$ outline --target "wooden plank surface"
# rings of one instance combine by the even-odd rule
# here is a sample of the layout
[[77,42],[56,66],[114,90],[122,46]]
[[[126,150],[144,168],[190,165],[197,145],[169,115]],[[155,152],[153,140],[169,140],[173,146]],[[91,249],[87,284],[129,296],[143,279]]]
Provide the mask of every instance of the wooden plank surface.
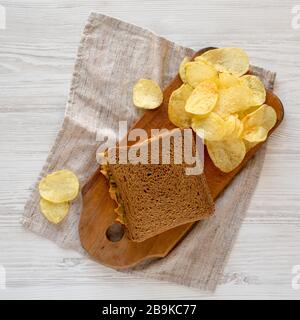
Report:
[[[300,178],[300,138],[299,78],[300,30],[294,30],[291,26],[293,1],[268,0],[247,2],[231,0],[195,1],[162,1],[130,0],[126,1],[56,0],[1,0],[1,5],[5,6],[7,14],[7,30],[0,30],[0,204],[0,264],[5,267],[7,275],[7,290],[0,290],[0,298],[123,298],[125,291],[127,298],[247,298],[300,298],[300,292],[291,287],[292,267],[300,263]],[[84,23],[92,9],[142,26],[181,44],[195,48],[210,46],[240,46],[247,50],[253,63],[277,72],[275,91],[282,100],[286,108],[285,120],[270,139],[263,171],[253,199],[225,270],[222,282],[214,295],[203,294],[198,290],[151,280],[138,279],[106,268],[72,251],[63,250],[46,240],[23,230],[19,222],[29,190],[42,166],[62,120],[76,51]]]

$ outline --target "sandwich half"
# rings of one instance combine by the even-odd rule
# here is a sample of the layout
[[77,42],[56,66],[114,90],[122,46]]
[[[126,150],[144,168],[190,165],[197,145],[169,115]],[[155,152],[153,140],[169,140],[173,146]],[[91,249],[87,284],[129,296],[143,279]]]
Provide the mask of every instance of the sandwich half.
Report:
[[[156,137],[130,147],[129,146],[112,149],[117,157],[115,163],[108,162],[101,166],[101,172],[105,175],[109,182],[110,186],[110,195],[117,202],[117,207],[116,211],[118,215],[117,220],[126,226],[128,237],[134,241],[140,242],[183,224],[207,218],[211,216],[214,211],[214,203],[203,173],[194,175],[187,175],[186,168],[191,165],[184,162],[177,164],[175,154],[184,150],[184,146],[176,149],[172,137],[170,143],[169,163],[163,163],[161,154],[157,164],[150,163],[151,153],[159,148],[160,154],[163,150],[160,141],[154,148],[149,146],[157,139],[161,140],[164,135],[159,135]],[[122,164],[120,160],[120,151],[128,153],[131,147],[131,152],[141,153],[141,146],[145,147],[149,151],[147,158],[149,163],[143,163],[139,162]],[[195,154],[195,142],[193,138],[193,151]],[[179,129],[175,129],[168,134],[173,135],[174,131]]]

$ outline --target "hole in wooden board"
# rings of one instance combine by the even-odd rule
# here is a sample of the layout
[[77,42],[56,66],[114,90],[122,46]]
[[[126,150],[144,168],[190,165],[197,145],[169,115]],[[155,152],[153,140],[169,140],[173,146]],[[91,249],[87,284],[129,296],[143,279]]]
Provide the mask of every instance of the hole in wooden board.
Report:
[[124,234],[124,227],[122,224],[118,223],[113,223],[115,224],[110,225],[107,230],[106,232],[106,236],[109,241],[113,242],[117,242],[121,240],[123,238]]

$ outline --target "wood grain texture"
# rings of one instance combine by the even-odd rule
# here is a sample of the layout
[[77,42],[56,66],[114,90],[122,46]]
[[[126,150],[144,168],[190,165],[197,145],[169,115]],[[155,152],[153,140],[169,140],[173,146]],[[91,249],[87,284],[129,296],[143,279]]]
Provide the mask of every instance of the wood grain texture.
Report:
[[[125,235],[118,241],[114,242],[109,240],[107,236],[107,231],[111,225],[115,224],[116,214],[114,211],[116,204],[111,198],[108,191],[109,187],[105,178],[98,170],[89,180],[83,189],[83,208],[81,215],[79,226],[79,232],[81,243],[89,255],[101,263],[116,269],[132,267],[148,259],[165,257],[175,246],[190,230],[194,224],[193,222],[178,226],[174,228],[142,242],[136,242],[132,241]],[[149,137],[152,129],[168,129],[170,130],[176,127],[168,120],[168,107],[169,99],[173,91],[180,87],[183,84],[178,74],[171,82],[164,91],[164,97],[162,105],[157,110],[147,110],[143,116],[133,126],[130,130],[139,129],[143,129],[147,131]],[[225,174],[214,165],[209,156],[206,149],[204,155],[204,173],[213,199],[216,200],[218,196],[229,184],[261,147],[263,143],[261,143],[247,153],[242,163],[234,170]],[[283,120],[284,112],[283,105],[277,96],[270,91],[267,91],[266,103],[275,109],[277,116],[277,122],[269,134],[273,132]],[[199,56],[212,48],[206,48],[197,52],[194,57]],[[124,143],[130,143],[125,137]]]
[[[300,298],[300,292],[291,288],[292,266],[300,263],[300,180],[300,141],[299,76],[300,31],[291,29],[292,7],[297,3],[292,0],[254,0],[250,2],[214,0],[205,2],[193,0],[188,2],[132,0],[125,1],[57,0],[1,0],[7,11],[7,30],[0,30],[0,204],[0,263],[7,269],[7,290],[0,290],[0,298],[123,298],[125,294],[127,299],[144,298]],[[91,10],[102,12],[142,26],[181,44],[194,48],[210,46],[241,46],[249,53],[252,63],[277,72],[275,91],[286,106],[286,118],[269,140],[267,154],[262,174],[246,218],[228,262],[221,284],[214,295],[207,295],[197,290],[151,280],[140,279],[110,270],[74,252],[60,249],[52,243],[23,230],[19,222],[25,201],[29,195],[29,189],[41,168],[62,121],[76,52],[83,26]]]

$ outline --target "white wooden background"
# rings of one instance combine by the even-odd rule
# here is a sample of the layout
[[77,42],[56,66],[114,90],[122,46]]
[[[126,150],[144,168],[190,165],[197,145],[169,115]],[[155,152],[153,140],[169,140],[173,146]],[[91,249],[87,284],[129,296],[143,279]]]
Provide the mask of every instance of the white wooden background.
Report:
[[[291,27],[292,9],[298,2],[290,0],[214,0],[210,1],[182,0],[130,0],[124,1],[100,0],[0,0],[0,4],[6,8],[7,28],[0,32],[0,261],[7,271],[7,290],[0,290],[0,298],[77,298],[81,299],[138,298],[300,298],[300,292],[291,288],[292,266],[300,263],[300,79],[300,30],[295,30]],[[156,281],[138,279],[108,269],[71,251],[62,250],[52,243],[24,230],[19,222],[25,201],[29,194],[29,187],[35,180],[41,168],[62,121],[75,56],[82,29],[90,11],[98,11],[143,26],[180,44],[198,49],[205,46],[240,46],[247,50],[253,63],[278,72],[275,91],[281,97],[286,109],[285,121],[269,142],[267,156],[262,174],[248,213],[227,264],[222,282],[214,294],[206,294],[198,290]]]

